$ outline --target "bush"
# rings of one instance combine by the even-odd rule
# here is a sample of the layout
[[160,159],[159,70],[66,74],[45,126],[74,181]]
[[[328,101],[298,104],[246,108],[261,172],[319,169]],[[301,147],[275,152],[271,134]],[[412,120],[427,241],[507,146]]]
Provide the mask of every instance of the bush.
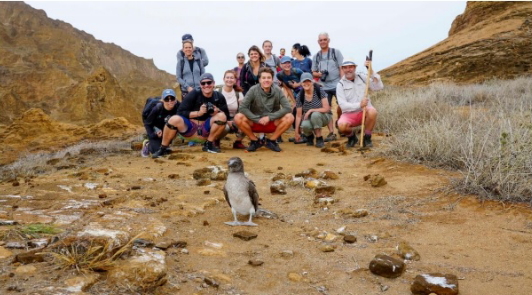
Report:
[[532,202],[532,79],[524,77],[509,81],[490,80],[482,84],[462,86],[447,84],[436,84],[421,88],[411,89],[393,88],[374,95],[373,100],[379,111],[379,118],[376,129],[394,135],[385,142],[385,154],[400,159],[436,167],[459,170],[464,176],[453,184],[462,192],[478,194],[483,197],[498,200],[524,202]]

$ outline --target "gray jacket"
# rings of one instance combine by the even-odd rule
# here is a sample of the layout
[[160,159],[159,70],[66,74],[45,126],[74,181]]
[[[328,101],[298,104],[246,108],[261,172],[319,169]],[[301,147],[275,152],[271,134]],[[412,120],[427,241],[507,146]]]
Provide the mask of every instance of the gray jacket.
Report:
[[180,54],[178,51],[178,59],[176,69],[176,74],[177,80],[181,86],[181,90],[188,93],[187,89],[188,87],[199,88],[200,86],[199,80],[201,75],[205,72],[205,70],[201,60],[201,57],[195,54],[194,55],[193,70],[191,71],[190,65],[188,59],[180,58]]

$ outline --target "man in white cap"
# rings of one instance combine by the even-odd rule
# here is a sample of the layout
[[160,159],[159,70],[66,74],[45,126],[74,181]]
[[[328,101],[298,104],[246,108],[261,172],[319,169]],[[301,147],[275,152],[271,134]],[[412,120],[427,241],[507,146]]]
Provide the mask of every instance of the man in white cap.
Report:
[[[344,74],[338,83],[336,89],[336,95],[339,105],[342,110],[342,114],[338,121],[338,128],[340,132],[348,137],[347,147],[354,147],[358,141],[358,139],[353,128],[362,125],[363,109],[366,108],[365,128],[364,132],[363,145],[367,147],[372,147],[372,140],[371,142],[372,131],[375,125],[377,117],[377,111],[372,105],[368,97],[364,97],[366,85],[368,82],[370,89],[376,91],[384,88],[380,75],[373,71],[370,74],[370,81],[367,81],[367,74],[356,72],[356,63],[351,59],[345,59],[342,64],[342,70]],[[368,68],[371,61],[366,61],[365,64]]]

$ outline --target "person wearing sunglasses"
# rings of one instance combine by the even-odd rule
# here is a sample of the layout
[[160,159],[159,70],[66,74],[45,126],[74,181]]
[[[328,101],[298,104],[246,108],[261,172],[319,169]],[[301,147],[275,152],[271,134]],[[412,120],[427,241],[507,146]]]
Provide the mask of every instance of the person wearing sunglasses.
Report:
[[177,80],[181,86],[182,97],[184,98],[186,95],[194,89],[199,88],[199,79],[201,75],[205,72],[204,66],[200,56],[196,55],[194,49],[193,43],[189,40],[185,40],[182,44],[183,59],[178,59],[176,70],[176,74]]
[[259,69],[266,66],[264,62],[265,58],[263,54],[259,48],[255,44],[248,49],[249,62],[245,63],[241,71],[240,76],[240,85],[243,89],[244,96],[252,86],[259,84],[259,80],[258,75]]
[[238,66],[233,69],[235,71],[236,75],[236,85],[239,87],[241,87],[240,82],[240,73],[244,65],[245,61],[245,57],[244,53],[240,52],[239,52],[236,57],[237,58]]
[[214,91],[215,83],[213,75],[209,73],[205,73],[199,78],[200,90],[194,89],[184,98],[177,111],[177,115],[170,117],[165,126],[163,132],[163,139],[160,149],[151,156],[157,158],[169,153],[169,145],[178,133],[183,137],[193,141],[204,141],[203,151],[211,153],[220,153],[219,140],[225,136],[229,130],[227,126],[227,118],[229,118],[229,112],[225,98],[219,91]]
[[147,113],[146,117],[143,121],[147,133],[148,139],[143,142],[143,147],[141,151],[142,157],[147,157],[160,149],[162,141],[163,131],[166,121],[172,116],[177,114],[177,110],[180,104],[180,103],[176,98],[176,92],[172,89],[165,89],[162,93],[160,100],[155,103]]

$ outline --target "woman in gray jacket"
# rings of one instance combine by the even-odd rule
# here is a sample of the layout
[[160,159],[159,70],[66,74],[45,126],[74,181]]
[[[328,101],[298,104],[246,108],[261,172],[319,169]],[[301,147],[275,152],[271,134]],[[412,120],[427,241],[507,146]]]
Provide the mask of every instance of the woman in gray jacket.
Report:
[[200,77],[205,71],[203,64],[200,57],[198,57],[193,54],[194,48],[192,41],[183,41],[183,45],[184,59],[178,59],[176,70],[176,74],[178,82],[181,86],[182,96],[183,98],[190,92],[194,89],[199,89],[200,85]]

